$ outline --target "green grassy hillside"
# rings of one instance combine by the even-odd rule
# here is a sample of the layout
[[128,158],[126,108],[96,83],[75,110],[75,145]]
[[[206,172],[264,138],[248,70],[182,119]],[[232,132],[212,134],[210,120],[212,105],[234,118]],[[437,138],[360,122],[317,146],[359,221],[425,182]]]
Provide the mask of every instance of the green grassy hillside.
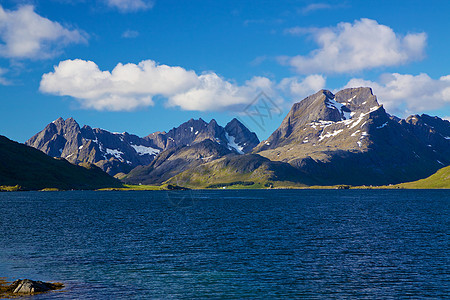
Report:
[[304,187],[315,183],[300,171],[286,163],[280,162],[274,162],[256,154],[247,154],[245,155],[229,155],[186,171],[171,178],[165,183],[191,188],[251,188],[284,187]]
[[0,136],[0,186],[19,186],[23,189],[28,190],[53,189],[61,189],[65,190],[76,189],[94,189],[112,187],[121,187],[122,185],[118,180],[110,176],[94,165],[86,164],[79,166],[74,165],[63,159],[55,159],[46,155],[42,152],[33,148],[10,140],[4,136]]
[[433,188],[440,189],[450,189],[450,165],[439,170],[434,174],[427,178],[412,182],[404,183],[396,185],[395,187],[405,188],[412,189],[429,189]]

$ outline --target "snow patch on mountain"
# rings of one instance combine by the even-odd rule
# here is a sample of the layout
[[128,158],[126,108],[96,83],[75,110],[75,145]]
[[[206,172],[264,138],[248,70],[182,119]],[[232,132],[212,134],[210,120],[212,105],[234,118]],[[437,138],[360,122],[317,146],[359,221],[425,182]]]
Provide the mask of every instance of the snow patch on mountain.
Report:
[[351,135],[352,137],[356,136],[360,131],[361,130],[357,130],[352,134]]
[[349,120],[351,117],[352,116],[350,111],[348,111],[344,110],[344,107],[348,109],[344,104],[338,102],[333,99],[327,98],[326,100],[326,104],[328,108],[335,109],[337,109],[340,113],[342,117],[341,116],[341,120]]
[[123,161],[122,157],[120,156],[125,153],[122,152],[120,151],[119,150],[106,148],[106,152],[107,154],[112,155],[121,161]]
[[239,145],[235,142],[235,138],[234,136],[230,136],[227,132],[225,132],[225,136],[228,142],[228,147],[231,151],[232,149],[236,150],[239,154],[244,154],[243,149],[243,147]]
[[346,102],[348,103],[352,102],[352,99],[353,101],[356,97],[356,95],[351,98],[345,101]]
[[340,133],[344,130],[342,129],[338,129],[340,130],[336,130],[332,132],[333,133],[328,132],[324,135],[321,134],[319,137],[319,141],[322,141],[323,139],[338,135]]
[[154,149],[154,148],[141,145],[130,145],[140,156],[148,154],[151,155],[156,155],[161,151],[158,149]]

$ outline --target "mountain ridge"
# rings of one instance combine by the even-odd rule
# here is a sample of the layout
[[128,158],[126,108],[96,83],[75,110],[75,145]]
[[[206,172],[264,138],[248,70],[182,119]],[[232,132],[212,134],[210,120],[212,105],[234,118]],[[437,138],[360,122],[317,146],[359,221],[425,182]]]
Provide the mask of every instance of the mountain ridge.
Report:
[[[51,155],[65,157],[75,163],[86,161],[95,164],[111,174],[119,174],[125,182],[135,184],[161,184],[182,173],[188,174],[189,170],[210,173],[212,169],[218,169],[216,160],[238,162],[243,165],[234,171],[244,175],[248,162],[261,162],[267,159],[266,166],[276,166],[270,162],[278,162],[277,176],[281,178],[281,169],[300,178],[305,182],[322,185],[384,185],[417,180],[433,174],[440,168],[450,164],[450,122],[423,114],[400,119],[387,113],[369,87],[343,89],[335,94],[327,90],[321,90],[294,104],[280,125],[266,140],[259,142],[257,136],[236,119],[231,120],[224,128],[213,119],[208,123],[201,119],[191,119],[168,131],[155,132],[142,138],[126,133],[119,134],[87,126],[80,127],[72,118],[65,120],[60,118],[51,123],[43,130],[26,142]],[[293,172],[284,164],[288,164],[298,171]],[[245,156],[253,153],[258,156]],[[223,166],[224,171],[229,166]]]
[[[282,161],[287,162],[315,177],[322,178],[325,185],[341,184],[378,185],[416,180],[431,175],[439,168],[450,163],[450,156],[434,151],[416,136],[411,129],[404,128],[404,121],[398,122],[384,110],[383,106],[378,103],[370,88],[352,88],[340,91],[334,95],[329,91],[322,90],[293,105],[291,109],[278,129],[266,140],[261,142],[253,151],[274,161]],[[446,139],[444,146],[450,146]]]
[[86,162],[94,164],[109,174],[128,173],[134,168],[141,165],[149,165],[161,151],[174,148],[195,144],[207,139],[211,140],[241,154],[250,151],[260,142],[255,133],[251,132],[241,123],[236,119],[231,120],[224,128],[213,119],[208,123],[201,119],[196,120],[192,119],[167,132],[156,132],[142,138],[128,133],[113,133],[106,130],[85,125],[82,127],[72,118],[65,119],[59,118],[49,124],[41,131],[25,142],[25,144],[40,150],[53,157],[62,157],[75,164]]

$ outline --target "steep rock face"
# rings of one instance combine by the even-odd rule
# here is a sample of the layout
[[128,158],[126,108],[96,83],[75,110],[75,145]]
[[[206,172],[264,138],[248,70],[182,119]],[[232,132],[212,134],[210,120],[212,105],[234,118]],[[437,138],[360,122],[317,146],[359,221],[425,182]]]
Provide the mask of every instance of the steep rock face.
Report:
[[28,140],[26,144],[42,151],[52,157],[61,157],[75,164],[86,162],[95,164],[111,175],[121,172],[129,172],[134,166],[145,164],[149,164],[160,151],[152,142],[127,133],[118,134],[97,128],[92,128],[86,125],[81,128],[76,121],[72,118],[65,120],[60,118],[46,126],[43,130]]
[[243,124],[236,119],[234,119],[227,124],[225,128],[221,126],[213,119],[208,123],[201,119],[197,120],[192,119],[172,129],[168,132],[158,132],[151,134],[145,138],[164,150],[176,147],[192,145],[208,139],[216,142],[228,148],[241,154],[250,152],[259,142],[259,141],[255,133],[250,132]]
[[443,120],[438,117],[432,117],[423,113],[422,115],[414,115],[410,116],[404,120],[400,120],[399,123],[411,133],[424,143],[438,156],[441,161],[449,160],[450,154],[450,122],[446,120]]
[[182,172],[232,153],[228,148],[209,139],[207,139],[190,146],[183,146],[175,148],[170,148],[164,151],[148,166],[140,166],[132,170],[126,177],[122,179],[125,183],[136,184],[159,184]]
[[126,133],[114,133],[98,128],[92,128],[86,125],[80,128],[79,124],[72,118],[66,120],[59,118],[46,126],[43,130],[28,140],[26,144],[40,150],[53,157],[62,157],[75,164],[86,162],[95,164],[108,173],[112,175],[119,173],[127,173],[137,166],[150,164],[160,151],[193,145],[206,140],[210,140],[240,154],[250,151],[259,143],[258,138],[241,123],[234,118],[224,129],[214,119],[208,123],[201,119],[197,120],[192,119],[172,129],[168,132],[156,132],[143,138]]
[[237,152],[242,154],[251,152],[255,146],[259,145],[259,140],[255,133],[251,131],[235,118],[225,126],[226,137],[229,145],[233,148],[237,150]]
[[323,90],[294,105],[280,126],[267,140],[260,143],[253,151],[272,160],[277,160],[287,162],[317,178],[321,178],[323,184],[387,184],[414,180],[428,176],[441,167],[450,163],[450,157],[437,154],[418,137],[388,114],[377,101],[370,88],[354,88],[341,91],[334,95],[330,92]]

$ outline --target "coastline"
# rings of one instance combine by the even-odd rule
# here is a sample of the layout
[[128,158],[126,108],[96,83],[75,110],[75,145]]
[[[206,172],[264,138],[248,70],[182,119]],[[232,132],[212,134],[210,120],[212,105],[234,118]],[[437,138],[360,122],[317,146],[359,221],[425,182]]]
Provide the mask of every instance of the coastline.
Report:
[[385,186],[352,186],[346,185],[324,186],[276,186],[272,187],[230,186],[211,188],[202,187],[194,188],[196,187],[189,188],[181,187],[173,189],[166,186],[138,186],[140,185],[133,186],[127,185],[126,187],[118,188],[117,187],[96,189],[92,190],[74,189],[68,190],[53,188],[46,188],[38,190],[17,188],[16,186],[0,186],[0,192],[46,192],[78,191],[97,191],[101,192],[116,191],[175,191],[198,190],[210,191],[213,190],[372,190],[370,189],[379,190],[393,190],[397,189],[410,190],[450,190],[450,187],[426,187],[418,185],[414,185],[413,183],[402,183],[400,184]]

